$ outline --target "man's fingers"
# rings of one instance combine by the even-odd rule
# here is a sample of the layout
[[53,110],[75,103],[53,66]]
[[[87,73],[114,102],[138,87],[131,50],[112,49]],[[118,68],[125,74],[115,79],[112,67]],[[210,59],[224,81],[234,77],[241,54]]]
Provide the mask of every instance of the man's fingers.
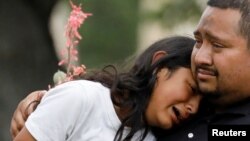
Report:
[[47,91],[36,91],[31,93],[26,97],[26,98],[22,100],[22,103],[21,101],[19,105],[20,109],[20,110],[25,121],[27,119],[30,114],[34,111],[39,103],[46,92]]
[[12,139],[14,139],[18,133],[19,132],[16,126],[15,122],[12,122],[10,130],[11,135]]
[[14,121],[16,125],[16,126],[19,131],[23,128],[25,121],[22,116],[22,114],[18,112],[15,118],[14,117]]
[[12,139],[14,139],[18,131],[17,127],[14,121],[13,120],[12,118],[11,124],[10,131]]
[[16,136],[23,127],[25,122],[20,111],[15,111],[14,115],[11,121],[11,124],[10,131],[13,138]]
[[11,125],[10,130],[12,138],[14,139],[14,138],[20,131],[24,126],[25,122],[30,114],[35,110],[37,106],[40,102],[42,98],[46,92],[47,91],[36,91],[29,94],[29,95],[20,102],[19,103],[14,113],[11,121]]
[[39,91],[37,96],[37,100],[40,101],[47,91],[45,90],[41,91]]
[[25,120],[27,119],[30,114],[34,111],[40,102],[40,99],[38,102],[38,100],[34,100],[36,101],[33,101],[29,104],[25,110],[24,116]]

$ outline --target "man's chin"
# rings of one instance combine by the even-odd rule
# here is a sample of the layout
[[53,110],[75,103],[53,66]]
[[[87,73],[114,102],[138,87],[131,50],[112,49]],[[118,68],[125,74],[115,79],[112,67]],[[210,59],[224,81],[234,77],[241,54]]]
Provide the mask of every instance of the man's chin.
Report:
[[219,102],[222,96],[220,92],[219,93],[217,89],[213,89],[209,88],[211,89],[202,87],[201,86],[200,91],[202,95],[206,99],[212,103],[217,103],[218,100]]
[[211,97],[218,95],[217,90],[215,87],[211,87],[210,85],[210,87],[207,85],[203,85],[205,84],[201,85],[203,84],[199,85],[199,89],[202,95],[207,96],[213,96]]
[[206,98],[210,99],[211,100],[216,100],[220,98],[222,96],[220,94],[216,92],[212,92],[206,91],[207,92],[203,92],[202,95]]

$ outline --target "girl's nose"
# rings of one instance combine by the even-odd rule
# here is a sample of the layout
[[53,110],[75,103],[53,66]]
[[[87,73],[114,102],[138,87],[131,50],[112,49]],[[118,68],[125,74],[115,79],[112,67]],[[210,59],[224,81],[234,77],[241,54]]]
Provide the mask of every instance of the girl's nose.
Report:
[[189,100],[188,103],[185,104],[185,107],[188,113],[193,114],[197,113],[197,111],[198,111],[201,98],[201,96],[198,96],[198,95],[194,97]]

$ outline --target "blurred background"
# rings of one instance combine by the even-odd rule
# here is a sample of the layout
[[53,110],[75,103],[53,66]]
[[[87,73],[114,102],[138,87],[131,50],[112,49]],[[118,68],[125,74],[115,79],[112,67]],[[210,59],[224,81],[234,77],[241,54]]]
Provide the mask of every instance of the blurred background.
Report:
[[[65,47],[64,28],[71,9],[68,0],[0,0],[0,75],[0,141],[11,141],[9,130],[10,123],[12,115],[20,100],[22,100],[26,95],[35,90],[42,89],[47,89],[49,84],[52,84],[52,79],[53,75],[58,69],[57,63],[59,59],[58,56],[60,49]],[[83,38],[77,48],[80,52],[80,63],[85,65],[89,68],[100,68],[108,64],[117,64],[121,65],[135,55],[143,50],[154,42],[167,36],[179,35],[183,35],[192,37],[192,33],[205,6],[206,0],[110,0],[72,0],[76,4],[82,3],[83,11],[92,13],[94,15],[89,17],[81,28],[81,34]]]

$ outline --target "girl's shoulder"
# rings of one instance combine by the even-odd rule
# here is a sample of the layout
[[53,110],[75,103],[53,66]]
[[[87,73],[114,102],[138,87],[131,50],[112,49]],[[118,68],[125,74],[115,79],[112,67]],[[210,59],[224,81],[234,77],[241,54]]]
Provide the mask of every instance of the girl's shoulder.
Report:
[[56,86],[55,88],[54,86],[54,89],[64,87],[66,87],[73,88],[71,87],[78,88],[88,87],[93,88],[100,88],[104,87],[101,83],[87,80],[72,80],[74,81],[69,81]]
[[55,87],[49,90],[45,97],[43,98],[50,97],[63,97],[71,99],[78,99],[78,100],[82,99],[86,100],[86,99],[90,100],[94,100],[101,95],[109,95],[109,93],[110,93],[108,88],[103,86],[101,83],[87,80],[76,80],[72,81],[66,82],[65,83],[58,85]]

